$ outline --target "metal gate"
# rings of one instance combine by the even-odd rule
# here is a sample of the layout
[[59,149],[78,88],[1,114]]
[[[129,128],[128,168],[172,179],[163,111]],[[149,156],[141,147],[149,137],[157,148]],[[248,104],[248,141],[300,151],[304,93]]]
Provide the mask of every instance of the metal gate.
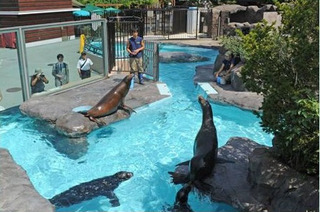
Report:
[[[139,36],[143,37],[144,27],[143,21],[140,17],[132,16],[119,16],[117,17],[108,17],[107,27],[108,31],[108,36],[109,68],[109,72],[113,71],[122,72],[130,72],[129,59],[129,55],[126,49],[127,42],[131,35],[131,30],[134,28],[138,29],[139,33]],[[158,48],[158,44],[149,41],[145,41],[145,48],[143,52],[143,64],[145,73],[147,77],[153,80],[158,81],[159,75],[159,64],[158,59],[159,55]]]
[[187,10],[173,10],[173,22],[172,33],[174,34],[183,33],[187,32]]
[[199,28],[198,24],[191,24],[199,22],[199,11],[197,7],[194,13],[190,13],[191,8],[157,8],[155,9],[137,9],[123,10],[121,14],[127,15],[131,15],[136,16],[141,18],[144,23],[144,35],[146,39],[198,39],[198,32]]

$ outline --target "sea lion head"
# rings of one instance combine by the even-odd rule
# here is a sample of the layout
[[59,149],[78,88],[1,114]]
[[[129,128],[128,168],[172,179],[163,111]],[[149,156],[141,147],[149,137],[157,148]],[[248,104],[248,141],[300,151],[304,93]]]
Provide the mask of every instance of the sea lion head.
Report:
[[209,106],[210,106],[210,105],[209,101],[204,98],[203,96],[199,95],[198,97],[198,101],[202,107]]
[[132,73],[128,75],[122,80],[128,85],[130,85],[131,81],[134,76],[134,74]]
[[119,180],[124,181],[130,179],[133,175],[133,173],[132,172],[120,171],[121,172],[117,172],[115,175]]

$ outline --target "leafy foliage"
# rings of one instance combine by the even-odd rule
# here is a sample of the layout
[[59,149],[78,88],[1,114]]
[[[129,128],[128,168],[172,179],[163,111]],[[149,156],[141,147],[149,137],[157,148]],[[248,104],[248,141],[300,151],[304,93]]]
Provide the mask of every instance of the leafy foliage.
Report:
[[226,43],[230,45],[234,42],[239,42],[235,48],[242,51],[242,55],[247,60],[242,72],[243,79],[248,89],[262,94],[265,97],[261,108],[263,112],[260,116],[262,121],[261,125],[266,132],[274,134],[273,146],[276,154],[285,162],[297,170],[305,172],[309,174],[318,174],[319,170],[319,52],[319,12],[318,1],[308,0],[296,0],[291,4],[281,4],[277,3],[278,8],[282,11],[282,20],[283,26],[277,29],[272,25],[269,25],[265,22],[258,26],[248,34],[244,35],[238,32],[239,37],[233,38],[233,42],[228,41]]
[[158,3],[158,0],[78,0],[83,4],[93,4],[97,3],[114,4],[123,4],[123,7],[127,8],[134,7],[140,7],[148,5],[152,5],[153,4]]

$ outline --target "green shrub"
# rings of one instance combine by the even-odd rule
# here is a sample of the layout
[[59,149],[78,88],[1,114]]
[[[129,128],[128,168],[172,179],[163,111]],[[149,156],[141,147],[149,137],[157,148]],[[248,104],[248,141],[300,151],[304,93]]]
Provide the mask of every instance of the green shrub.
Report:
[[[242,70],[242,76],[246,86],[249,90],[260,93],[265,97],[261,108],[263,113],[258,116],[261,117],[261,125],[266,132],[274,134],[273,146],[276,155],[292,167],[300,171],[310,174],[318,174],[319,170],[319,58],[319,28],[318,23],[319,11],[318,2],[311,0],[296,0],[293,4],[287,5],[276,4],[282,12],[283,22],[282,28],[276,29],[265,22],[263,25],[259,25],[247,35],[238,32],[239,37],[225,40],[225,45],[233,51],[240,51],[246,59],[245,67]],[[237,45],[232,42],[239,42]]]

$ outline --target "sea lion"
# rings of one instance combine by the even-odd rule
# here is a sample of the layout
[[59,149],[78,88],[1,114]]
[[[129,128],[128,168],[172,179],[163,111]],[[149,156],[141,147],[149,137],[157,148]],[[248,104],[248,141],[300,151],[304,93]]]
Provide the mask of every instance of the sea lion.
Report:
[[203,114],[202,123],[200,130],[199,130],[195,139],[193,151],[194,156],[191,160],[177,165],[177,166],[189,163],[189,171],[187,175],[179,173],[173,172],[168,172],[171,174],[173,183],[178,184],[186,183],[193,184],[197,181],[202,181],[211,174],[214,168],[216,162],[218,149],[218,142],[216,130],[213,120],[213,115],[211,106],[209,102],[201,96],[199,96],[198,101],[201,106]]
[[80,112],[83,114],[91,120],[97,123],[98,123],[96,119],[97,118],[112,114],[112,113],[116,112],[119,108],[129,112],[130,114],[130,110],[134,111],[133,109],[129,107],[124,104],[124,100],[129,90],[131,82],[131,80],[134,76],[133,74],[129,74],[118,84],[112,89],[94,106],[88,111],[86,112]]
[[191,185],[186,184],[177,192],[173,209],[170,210],[173,212],[192,212],[192,210],[188,203],[188,196],[192,188],[191,189]]
[[50,202],[58,208],[63,207],[67,207],[88,200],[92,199],[99,196],[106,196],[113,207],[120,206],[119,200],[113,191],[120,185],[120,183],[129,179],[134,175],[130,172],[121,171],[113,175],[97,179],[77,185],[49,199]]

